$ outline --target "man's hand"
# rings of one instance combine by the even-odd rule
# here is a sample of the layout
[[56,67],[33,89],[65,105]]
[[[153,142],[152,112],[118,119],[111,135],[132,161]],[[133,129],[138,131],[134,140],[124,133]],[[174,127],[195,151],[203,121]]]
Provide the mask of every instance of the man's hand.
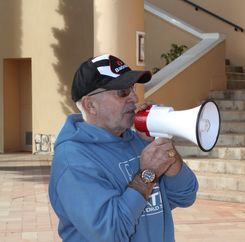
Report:
[[182,164],[182,159],[175,148],[172,140],[171,139],[161,138],[157,138],[151,143],[147,146],[146,146],[141,155],[140,164],[140,168],[141,170],[148,169],[152,169],[156,174],[157,178],[164,174],[168,176],[173,176],[177,174],[181,168]]
[[[182,159],[176,150],[173,144],[173,140],[162,138],[157,138],[152,142],[142,151],[140,161],[140,169],[142,170],[146,169],[150,169],[154,171],[158,179],[160,176],[164,175],[169,176],[173,176],[177,174],[181,168],[182,164]],[[139,175],[136,175],[132,181],[130,182],[129,187],[133,188],[142,194],[146,200],[147,200],[151,193],[154,186],[154,183],[145,184],[142,180]]]

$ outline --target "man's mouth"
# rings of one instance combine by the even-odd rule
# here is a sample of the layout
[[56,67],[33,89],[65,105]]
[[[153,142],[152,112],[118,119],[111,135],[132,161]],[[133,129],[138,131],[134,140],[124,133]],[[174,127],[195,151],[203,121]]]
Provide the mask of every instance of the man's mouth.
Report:
[[135,113],[136,107],[132,108],[129,109],[124,111],[126,112],[123,113],[127,113],[134,114]]

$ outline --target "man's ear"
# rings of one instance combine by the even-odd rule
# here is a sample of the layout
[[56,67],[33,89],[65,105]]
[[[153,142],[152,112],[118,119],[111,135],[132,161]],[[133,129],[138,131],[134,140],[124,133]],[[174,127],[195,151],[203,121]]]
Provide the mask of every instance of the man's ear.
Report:
[[87,96],[83,96],[85,97],[82,97],[81,101],[81,105],[82,105],[84,109],[87,113],[95,115],[96,113],[96,109],[94,104],[95,104],[94,102],[96,101],[92,100],[93,99]]

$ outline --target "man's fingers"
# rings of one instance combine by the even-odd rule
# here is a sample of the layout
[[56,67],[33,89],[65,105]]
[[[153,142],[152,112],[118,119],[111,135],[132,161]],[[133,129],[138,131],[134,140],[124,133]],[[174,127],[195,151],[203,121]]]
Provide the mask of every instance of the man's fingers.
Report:
[[159,137],[160,138],[156,138],[154,141],[156,145],[160,145],[168,143],[171,143],[172,145],[172,141],[170,139]]

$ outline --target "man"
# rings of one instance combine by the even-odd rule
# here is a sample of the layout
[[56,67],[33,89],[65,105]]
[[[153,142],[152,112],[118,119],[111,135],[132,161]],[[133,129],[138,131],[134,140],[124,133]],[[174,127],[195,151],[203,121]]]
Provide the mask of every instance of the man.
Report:
[[[151,78],[150,72],[144,71],[132,71],[122,60],[110,55],[102,55],[88,60],[81,65],[75,74],[72,86],[72,98],[76,103],[82,114],[73,114],[69,116],[58,136],[55,146],[55,152],[51,172],[49,191],[51,203],[59,219],[59,234],[64,242],[174,242],[174,229],[171,210],[176,207],[186,207],[191,205],[195,200],[198,186],[196,178],[193,173],[182,160],[171,140],[161,138],[154,140],[145,137],[131,129],[138,99],[134,89],[134,84],[148,82]],[[140,109],[146,108],[143,104]]]

